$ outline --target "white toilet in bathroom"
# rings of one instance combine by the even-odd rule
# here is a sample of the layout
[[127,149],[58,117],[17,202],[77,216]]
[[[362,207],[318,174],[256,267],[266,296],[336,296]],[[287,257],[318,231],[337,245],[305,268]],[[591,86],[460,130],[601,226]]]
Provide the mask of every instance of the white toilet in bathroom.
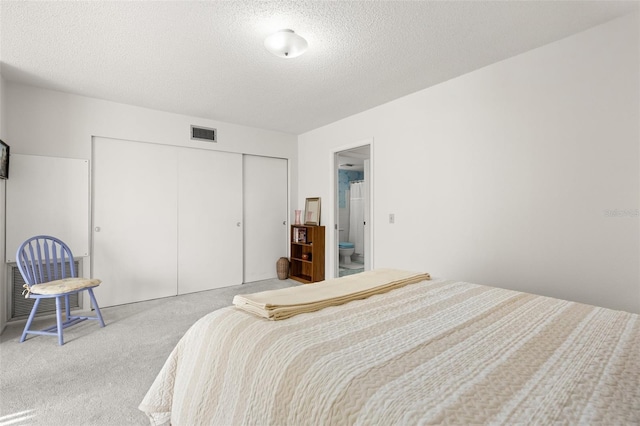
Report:
[[339,248],[340,264],[349,265],[351,264],[351,255],[355,252],[355,247],[354,243],[348,242],[339,242]]

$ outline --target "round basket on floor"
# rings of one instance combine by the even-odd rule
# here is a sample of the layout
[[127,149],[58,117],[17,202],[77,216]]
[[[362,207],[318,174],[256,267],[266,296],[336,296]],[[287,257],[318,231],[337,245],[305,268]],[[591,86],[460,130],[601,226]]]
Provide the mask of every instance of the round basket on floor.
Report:
[[284,257],[280,257],[282,258],[279,258],[276,264],[277,268],[277,273],[278,279],[283,280],[288,278],[289,270],[289,262],[288,258]]

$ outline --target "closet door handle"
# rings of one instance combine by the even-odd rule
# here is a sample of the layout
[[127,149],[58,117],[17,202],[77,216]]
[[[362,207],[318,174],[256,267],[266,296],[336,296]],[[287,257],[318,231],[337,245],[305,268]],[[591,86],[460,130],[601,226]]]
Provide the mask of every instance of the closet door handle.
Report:
[[237,222],[237,227],[240,227],[241,226],[241,222]]

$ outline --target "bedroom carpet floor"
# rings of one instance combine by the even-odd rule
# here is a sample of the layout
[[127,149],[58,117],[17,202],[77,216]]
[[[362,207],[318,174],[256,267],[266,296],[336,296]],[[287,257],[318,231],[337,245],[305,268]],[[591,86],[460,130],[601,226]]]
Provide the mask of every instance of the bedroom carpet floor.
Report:
[[[102,328],[94,321],[87,321],[65,330],[65,345],[58,346],[56,337],[29,335],[24,343],[18,343],[25,322],[9,324],[0,338],[0,425],[148,425],[148,419],[137,407],[179,339],[195,321],[214,310],[230,305],[234,295],[294,286],[299,284],[292,280],[273,279],[186,295],[101,309],[107,327]],[[33,321],[37,328],[55,324],[55,319],[50,317]]]

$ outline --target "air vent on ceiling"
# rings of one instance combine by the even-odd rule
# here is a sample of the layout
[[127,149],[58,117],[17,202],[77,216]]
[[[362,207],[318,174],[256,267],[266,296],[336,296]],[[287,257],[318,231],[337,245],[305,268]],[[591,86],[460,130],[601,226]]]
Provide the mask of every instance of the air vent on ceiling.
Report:
[[199,140],[211,142],[217,142],[217,130],[212,128],[198,127],[191,125],[191,140]]

